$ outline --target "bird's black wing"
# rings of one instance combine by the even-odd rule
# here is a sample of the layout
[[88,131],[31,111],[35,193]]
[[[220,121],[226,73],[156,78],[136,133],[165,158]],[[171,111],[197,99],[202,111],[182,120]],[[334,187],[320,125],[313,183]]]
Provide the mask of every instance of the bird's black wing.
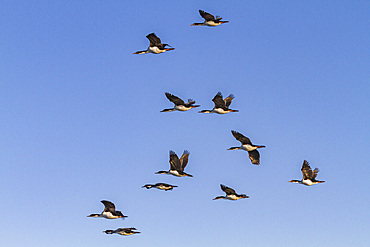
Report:
[[183,105],[186,103],[183,100],[178,97],[171,94],[167,92],[165,94],[168,99],[173,103],[176,105]]
[[250,144],[250,145],[252,144],[249,138],[236,131],[233,130],[231,131],[233,136],[244,145],[246,144]]
[[212,15],[204,11],[200,10],[199,11],[199,12],[202,17],[203,18],[207,21],[215,20],[215,17]]
[[303,180],[308,179],[312,180],[313,174],[311,167],[309,165],[308,161],[304,160],[304,162],[301,169],[303,176]]
[[229,107],[231,103],[234,98],[234,96],[235,95],[231,94],[226,98],[224,100],[226,107]]
[[154,34],[156,33],[151,33],[146,36],[149,40],[150,42],[150,46],[157,46],[161,45],[161,41],[160,38],[159,38]]
[[211,100],[214,102],[215,106],[215,108],[221,108],[225,110],[227,110],[228,109],[225,104],[225,102],[222,97],[222,93],[220,92],[218,92],[214,98]]
[[312,175],[312,180],[315,180],[319,171],[319,169],[317,168],[315,168]]
[[215,20],[218,21],[219,21],[224,18],[221,17],[219,16],[216,16]]
[[182,171],[184,170],[188,162],[188,158],[190,154],[186,149],[183,153],[183,154],[180,159]]
[[254,151],[248,151],[249,157],[252,163],[256,165],[259,165],[260,163],[260,155],[258,151],[256,150],[252,150]]
[[104,204],[105,208],[103,212],[109,212],[114,213],[115,211],[115,206],[112,202],[104,200],[100,201]]
[[235,190],[226,186],[222,184],[220,184],[222,190],[228,195],[236,194]]
[[181,163],[177,155],[174,151],[170,150],[170,159],[169,161],[171,165],[171,170],[173,170],[182,171],[181,164]]
[[188,106],[190,106],[196,103],[197,102],[192,99],[188,99],[188,102],[185,104]]

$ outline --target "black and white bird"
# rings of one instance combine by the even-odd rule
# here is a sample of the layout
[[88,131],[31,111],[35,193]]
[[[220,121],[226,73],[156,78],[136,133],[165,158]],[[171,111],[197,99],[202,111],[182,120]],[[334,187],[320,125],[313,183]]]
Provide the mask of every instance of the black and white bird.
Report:
[[239,147],[232,147],[227,150],[235,150],[239,149],[243,150],[248,151],[249,157],[252,163],[256,165],[259,165],[260,163],[260,155],[258,151],[256,150],[259,148],[265,148],[265,146],[261,145],[256,145],[252,144],[251,140],[247,137],[236,131],[232,130],[231,132],[236,139],[241,142],[242,145]]
[[194,23],[189,26],[207,26],[214,27],[224,23],[228,23],[230,21],[221,21],[222,18],[218,16],[216,16],[216,18],[212,15],[202,10],[199,10],[200,15],[206,20],[202,23]]
[[153,33],[146,35],[150,42],[150,44],[147,50],[142,51],[138,51],[132,54],[139,54],[152,53],[157,54],[172,50],[176,49],[174,48],[167,48],[165,47],[170,45],[166,44],[162,44],[160,38],[159,38]]
[[148,189],[152,188],[156,188],[160,190],[164,190],[166,191],[171,190],[175,187],[179,187],[177,186],[164,183],[157,183],[155,184],[147,184],[141,187],[143,188],[144,188],[144,187]]
[[193,108],[199,107],[201,105],[194,105],[195,103],[196,102],[192,99],[188,99],[188,101],[186,104],[183,100],[176,96],[167,92],[165,94],[168,99],[169,100],[176,105],[172,108],[162,110],[161,112],[169,112],[178,110],[179,111],[187,111]]
[[226,98],[224,100],[221,92],[218,92],[216,95],[212,100],[213,101],[215,106],[214,107],[212,110],[203,110],[198,112],[201,113],[212,113],[225,114],[231,112],[238,112],[238,110],[235,110],[229,109],[229,107],[231,103],[234,98],[234,96],[235,95],[231,94]]
[[226,194],[226,196],[218,196],[212,200],[223,199],[234,200],[238,200],[244,198],[248,198],[250,197],[244,194],[237,194],[234,189],[228,187],[222,184],[220,184],[221,188]]
[[292,183],[297,183],[309,186],[320,183],[324,183],[326,181],[322,181],[316,180],[316,177],[320,169],[316,168],[312,171],[311,167],[309,165],[308,161],[304,160],[301,170],[303,175],[303,179],[301,180],[294,180],[288,181]]
[[103,203],[105,207],[102,213],[100,214],[92,214],[86,217],[99,217],[109,219],[111,219],[124,218],[128,216],[126,216],[121,213],[121,211],[117,211],[115,210],[115,206],[112,202],[104,200],[100,201]]
[[141,232],[133,231],[138,229],[131,227],[133,228],[119,228],[115,230],[107,230],[103,231],[104,233],[109,234],[114,234],[114,233],[127,236],[129,235],[138,234]]
[[179,177],[185,177],[183,176],[193,177],[193,176],[184,172],[185,167],[186,167],[188,162],[188,158],[190,154],[186,149],[183,153],[183,154],[180,159],[179,159],[177,155],[174,151],[170,150],[170,161],[169,159],[170,165],[170,170],[168,171],[159,171],[155,174],[166,174],[173,175]]

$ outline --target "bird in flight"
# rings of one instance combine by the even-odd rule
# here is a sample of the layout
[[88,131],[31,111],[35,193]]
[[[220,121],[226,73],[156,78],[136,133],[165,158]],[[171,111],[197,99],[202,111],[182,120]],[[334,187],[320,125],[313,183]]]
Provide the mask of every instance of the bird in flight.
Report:
[[312,171],[311,167],[309,165],[308,161],[304,160],[301,170],[303,175],[303,179],[301,180],[294,180],[288,181],[292,183],[297,183],[309,186],[320,183],[324,183],[326,181],[322,181],[316,180],[316,177],[320,169],[316,168]]
[[234,200],[238,200],[244,198],[248,198],[250,197],[244,194],[237,194],[234,189],[228,187],[222,184],[220,184],[221,188],[226,194],[226,196],[218,196],[212,200],[223,199]]
[[166,44],[162,44],[160,38],[159,38],[153,33],[146,35],[150,42],[150,44],[147,50],[139,51],[138,51],[132,54],[139,54],[152,53],[157,54],[172,50],[176,49],[174,48],[167,48],[165,47],[170,45]]
[[201,113],[212,113],[225,114],[231,112],[238,112],[239,110],[228,109],[231,103],[234,98],[234,96],[235,95],[231,94],[227,97],[224,100],[221,92],[218,92],[215,97],[211,100],[213,101],[215,106],[214,107],[212,110],[203,110],[198,112]]
[[138,234],[141,232],[133,231],[138,229],[131,227],[133,228],[119,228],[115,230],[107,230],[103,231],[104,233],[109,234],[114,234],[114,233],[127,236],[129,235]]
[[156,188],[160,190],[166,190],[164,191],[171,190],[175,187],[179,187],[177,186],[164,183],[157,183],[155,184],[147,184],[141,187],[143,188],[144,188],[144,187],[148,189],[152,188]]
[[165,94],[168,99],[169,100],[176,105],[172,108],[162,110],[161,112],[169,112],[178,110],[179,111],[187,111],[193,108],[199,107],[201,105],[194,105],[195,103],[195,101],[191,99],[188,99],[188,101],[186,104],[183,100],[176,96],[167,92]]
[[112,202],[104,200],[100,201],[103,203],[105,207],[102,213],[100,214],[92,214],[86,217],[99,217],[109,219],[123,218],[127,217],[120,212],[122,211],[117,211],[115,210],[115,206]]
[[214,27],[224,23],[228,23],[230,21],[221,21],[222,18],[218,16],[214,17],[213,15],[202,10],[199,10],[200,15],[206,20],[202,23],[194,23],[189,26],[207,26]]
[[258,151],[256,150],[259,148],[265,148],[265,146],[261,145],[253,145],[249,138],[236,131],[232,130],[232,134],[237,140],[241,142],[242,145],[239,147],[232,147],[227,150],[235,150],[239,149],[243,150],[248,151],[249,157],[250,159],[253,164],[258,165],[260,164],[260,155]]
[[186,149],[183,153],[183,154],[180,159],[179,159],[177,155],[174,151],[170,150],[170,161],[169,159],[170,165],[170,170],[168,171],[159,171],[155,174],[166,174],[173,175],[179,177],[185,177],[183,176],[193,177],[193,176],[184,172],[184,170],[188,162],[188,158],[190,154]]

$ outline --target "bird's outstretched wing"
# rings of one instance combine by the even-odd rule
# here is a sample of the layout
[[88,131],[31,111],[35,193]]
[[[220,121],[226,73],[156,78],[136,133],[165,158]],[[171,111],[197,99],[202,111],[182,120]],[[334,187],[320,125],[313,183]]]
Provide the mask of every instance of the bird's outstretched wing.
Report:
[[231,103],[234,98],[234,96],[235,95],[231,94],[226,98],[224,100],[226,107],[229,107]]
[[252,150],[254,151],[248,151],[249,157],[252,163],[256,165],[259,165],[260,163],[260,155],[258,151],[256,150]]
[[233,130],[231,131],[233,136],[244,145],[246,144],[250,144],[250,145],[252,144],[249,138],[236,131]]
[[105,208],[103,212],[113,212],[111,213],[115,212],[115,206],[112,202],[104,200],[100,201],[104,204]]
[[315,168],[312,175],[312,180],[315,180],[319,171],[319,169],[317,168]]
[[176,105],[183,105],[185,104],[183,100],[178,97],[167,92],[165,94],[168,99],[173,103]]
[[304,160],[301,170],[303,175],[303,180],[308,179],[310,179],[310,181],[313,177],[313,173],[308,161]]
[[183,153],[183,154],[180,159],[182,171],[184,170],[188,162],[188,158],[190,154],[186,149]]
[[215,20],[218,21],[220,21],[222,18],[223,17],[217,16],[216,16]]
[[226,186],[222,184],[220,184],[222,190],[228,195],[236,194],[235,190]]
[[222,97],[222,93],[220,92],[218,92],[215,97],[211,100],[214,102],[215,106],[215,108],[221,108],[225,110],[227,110],[228,109],[225,104],[225,102]]
[[156,33],[151,33],[146,36],[149,40],[150,42],[150,46],[156,46],[161,45],[161,41],[160,38],[159,38],[154,34]]
[[174,151],[170,150],[170,159],[169,161],[171,165],[171,170],[173,170],[182,171],[181,164],[181,163],[177,155]]
[[188,101],[187,105],[189,105],[189,106],[194,104],[197,102],[192,99],[188,99]]
[[204,11],[200,10],[199,11],[199,12],[202,17],[203,18],[207,21],[215,20],[215,17],[212,15]]

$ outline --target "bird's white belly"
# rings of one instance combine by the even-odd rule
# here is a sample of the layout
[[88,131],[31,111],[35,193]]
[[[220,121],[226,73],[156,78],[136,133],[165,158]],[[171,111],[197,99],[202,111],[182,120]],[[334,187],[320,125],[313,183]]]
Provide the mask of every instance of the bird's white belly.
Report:
[[206,20],[205,25],[210,26],[217,26],[221,24],[222,23],[216,23],[213,21],[207,21]]
[[231,200],[238,200],[239,198],[235,195],[227,195],[227,198]]
[[159,189],[162,190],[168,189],[168,187],[163,185],[160,185],[156,187]]
[[153,47],[149,47],[149,51],[153,53],[157,54],[165,52],[165,50],[162,50],[155,46]]
[[115,216],[110,212],[103,212],[102,215],[103,217],[109,219],[114,219],[119,217]]
[[258,148],[249,144],[245,144],[241,146],[244,147],[242,148],[248,151],[252,151],[257,149]]
[[302,180],[302,183],[308,186],[309,186],[313,185],[312,181],[307,179],[306,180]]
[[174,109],[181,111],[186,111],[192,109],[189,107],[187,107],[183,105],[178,105],[174,107],[176,108]]
[[170,170],[170,173],[173,175],[181,177],[179,176],[181,176],[177,170]]
[[214,108],[214,112],[220,114],[225,114],[229,112],[230,111],[226,111],[221,108]]

